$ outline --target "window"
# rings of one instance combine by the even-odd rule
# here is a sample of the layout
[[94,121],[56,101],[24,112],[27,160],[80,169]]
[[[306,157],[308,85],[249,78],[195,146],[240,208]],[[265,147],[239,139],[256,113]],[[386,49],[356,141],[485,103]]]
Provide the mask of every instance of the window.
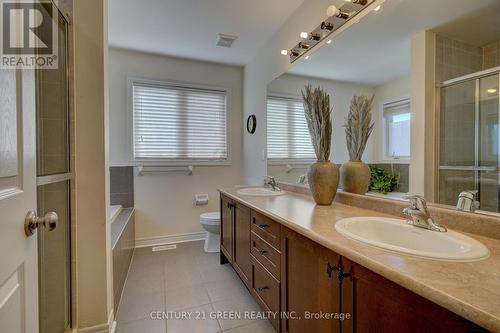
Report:
[[228,159],[227,129],[227,90],[219,89],[197,88],[166,83],[150,83],[143,81],[132,80],[133,112],[133,123],[134,161],[224,161]]
[[410,159],[410,138],[411,122],[410,103],[409,99],[383,104],[384,148],[384,159]]
[[269,96],[267,100],[267,153],[269,161],[295,162],[293,161],[301,162],[307,160],[313,160],[315,155],[305,117],[302,99],[298,99]]

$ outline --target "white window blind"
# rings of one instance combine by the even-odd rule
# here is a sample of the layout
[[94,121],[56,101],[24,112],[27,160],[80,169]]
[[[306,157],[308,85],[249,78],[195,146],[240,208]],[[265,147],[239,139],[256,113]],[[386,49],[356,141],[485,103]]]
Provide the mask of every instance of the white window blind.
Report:
[[133,82],[134,160],[176,160],[181,161],[188,160],[213,161],[227,160],[228,156],[227,139],[226,98],[228,92],[221,90],[199,89],[170,85],[164,85]]
[[267,151],[268,159],[278,161],[311,160],[315,158],[315,155],[304,113],[303,103],[301,99],[297,99],[269,96],[267,102]]
[[411,124],[410,101],[408,100],[404,100],[384,105],[383,112],[384,117],[385,149],[385,159],[409,159],[410,157]]

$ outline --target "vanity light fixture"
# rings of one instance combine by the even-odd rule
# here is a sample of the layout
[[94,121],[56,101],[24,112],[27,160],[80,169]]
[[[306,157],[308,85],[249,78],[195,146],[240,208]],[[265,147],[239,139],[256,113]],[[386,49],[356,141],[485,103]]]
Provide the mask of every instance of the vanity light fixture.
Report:
[[334,5],[332,5],[327,8],[327,14],[329,17],[333,17],[334,16],[343,19],[348,19],[350,15],[349,13],[345,12],[338,8]]
[[288,50],[284,49],[282,50],[281,51],[281,55],[285,55],[284,56],[288,55]]
[[335,28],[334,27],[333,23],[325,21],[324,20],[321,24],[321,30],[324,30],[331,31]]
[[315,41],[319,41],[321,39],[321,35],[317,33],[311,33],[309,37],[309,40]]
[[[291,63],[302,57],[310,57],[310,51],[319,45],[323,45],[323,43],[330,44],[332,43],[332,37],[335,32],[340,29],[349,21],[351,25],[354,21],[359,21],[362,16],[366,15],[369,11],[364,9],[373,10],[375,6],[382,4],[386,0],[345,0],[345,2],[342,6],[330,5],[326,10],[328,18],[322,21],[321,24],[309,33],[305,32],[301,32],[300,35],[301,40],[287,52]],[[366,14],[357,16],[364,11]]]
[[302,49],[306,49],[305,50],[309,49],[310,45],[304,42],[299,42],[298,47]]

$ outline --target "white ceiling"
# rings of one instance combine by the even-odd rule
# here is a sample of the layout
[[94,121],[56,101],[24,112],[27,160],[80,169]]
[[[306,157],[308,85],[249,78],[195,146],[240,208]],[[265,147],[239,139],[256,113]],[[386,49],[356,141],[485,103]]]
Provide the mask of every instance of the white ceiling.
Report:
[[[254,56],[259,48],[273,35],[304,0],[147,0],[109,0],[108,18],[109,22],[109,42],[110,46],[168,55],[230,64],[243,65],[250,61]],[[216,47],[217,33],[239,36],[231,48]]]
[[309,60],[303,60],[288,72],[293,74],[365,84],[374,86],[386,83],[409,74],[410,70],[410,41],[412,36],[421,31],[437,28],[442,28],[441,32],[464,41],[470,40],[483,43],[500,39],[500,0],[387,0],[380,11],[372,13],[335,38],[331,45],[326,45],[311,56]]

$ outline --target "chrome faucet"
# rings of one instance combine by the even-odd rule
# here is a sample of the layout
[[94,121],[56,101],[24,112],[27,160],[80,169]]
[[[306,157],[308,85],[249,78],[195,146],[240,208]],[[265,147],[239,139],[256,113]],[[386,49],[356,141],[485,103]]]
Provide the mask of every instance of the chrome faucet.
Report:
[[480,202],[476,200],[476,196],[478,192],[478,191],[473,190],[475,191],[464,191],[459,194],[456,209],[462,211],[473,212],[480,207]]
[[447,228],[439,224],[431,217],[427,207],[425,199],[423,197],[416,195],[410,195],[406,197],[410,202],[411,206],[403,210],[403,214],[408,218],[407,223],[414,226],[434,231],[442,232],[446,232]]
[[277,185],[276,179],[272,176],[265,176],[264,182],[264,186],[266,187],[270,187],[273,191],[281,191],[281,190]]

